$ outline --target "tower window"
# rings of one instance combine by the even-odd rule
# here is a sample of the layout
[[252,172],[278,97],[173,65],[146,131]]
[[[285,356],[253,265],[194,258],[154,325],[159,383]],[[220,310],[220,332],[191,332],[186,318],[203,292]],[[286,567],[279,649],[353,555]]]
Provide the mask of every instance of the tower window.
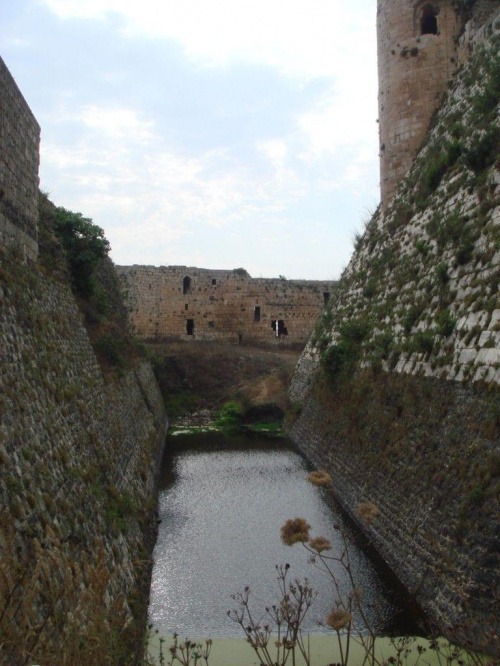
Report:
[[191,292],[191,279],[189,276],[185,276],[183,280],[183,294],[190,294]]
[[421,35],[430,34],[438,34],[437,10],[430,5],[425,5],[422,10],[421,15]]
[[255,306],[254,309],[254,322],[260,322],[261,318],[261,315],[260,306]]
[[186,322],[186,331],[187,335],[194,335],[194,319],[187,319]]

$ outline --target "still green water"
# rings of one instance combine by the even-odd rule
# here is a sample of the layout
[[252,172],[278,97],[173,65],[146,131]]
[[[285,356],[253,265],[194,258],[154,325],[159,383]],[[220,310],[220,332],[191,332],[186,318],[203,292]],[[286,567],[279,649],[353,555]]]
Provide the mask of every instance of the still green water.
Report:
[[[326,491],[313,486],[306,480],[309,469],[306,462],[287,441],[234,438],[229,440],[219,433],[169,438],[162,472],[159,508],[161,522],[154,554],[154,564],[149,613],[151,622],[164,634],[178,633],[182,636],[233,638],[242,636],[240,627],[228,617],[227,611],[237,606],[230,596],[249,585],[255,615],[264,616],[264,609],[277,601],[276,565],[289,563],[292,578],[307,578],[318,594],[303,628],[315,633],[328,631],[321,625],[333,605],[335,596],[329,577],[309,562],[308,555],[299,543],[291,548],[280,543],[280,528],[288,518],[303,517],[312,525],[312,536],[323,536],[330,540],[337,554],[341,547],[339,533],[333,526],[343,518],[333,510]],[[350,551],[356,585],[362,592],[370,621],[388,628],[401,610],[400,600],[363,551],[351,542]],[[348,593],[350,589],[344,570],[336,570],[343,592]]]

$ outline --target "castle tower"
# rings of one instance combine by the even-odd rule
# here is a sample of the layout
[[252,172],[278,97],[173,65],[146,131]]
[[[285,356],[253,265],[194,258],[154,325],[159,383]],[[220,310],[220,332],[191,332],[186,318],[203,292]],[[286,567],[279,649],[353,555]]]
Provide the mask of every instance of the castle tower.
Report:
[[418,149],[425,136],[433,113],[439,104],[456,67],[456,41],[462,25],[461,17],[454,8],[457,4],[452,0],[379,0],[377,16],[379,91],[380,176],[382,207],[386,206],[394,194],[398,184],[410,167]]

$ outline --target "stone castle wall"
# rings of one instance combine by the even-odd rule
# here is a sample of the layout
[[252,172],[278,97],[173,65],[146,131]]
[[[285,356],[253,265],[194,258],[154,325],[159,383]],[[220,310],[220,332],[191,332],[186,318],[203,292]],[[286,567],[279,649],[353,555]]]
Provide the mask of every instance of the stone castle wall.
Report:
[[[321,323],[298,362],[291,389],[295,418],[288,424],[292,438],[311,459],[332,473],[337,498],[367,533],[377,549],[445,634],[455,640],[498,653],[498,617],[494,590],[500,585],[500,544],[497,531],[500,518],[500,420],[498,416],[500,377],[500,166],[498,159],[500,144],[500,17],[499,13],[483,30],[483,41],[456,77],[423,147],[388,207],[374,215],[342,278]],[[356,506],[369,501],[380,507],[379,517],[367,526],[356,514]]]
[[39,127],[4,63],[0,59],[0,330],[1,350],[0,399],[0,664],[42,663],[78,666],[90,663],[131,663],[131,655],[140,649],[145,629],[147,589],[155,525],[156,483],[165,440],[167,421],[162,399],[150,363],[138,364],[116,375],[102,374],[64,270],[59,271],[57,280],[38,270],[38,161]]
[[1,104],[0,123],[0,246],[15,245],[20,249],[24,258],[35,262],[38,254],[37,230],[38,212],[37,208],[40,129],[39,125],[23,97],[3,60],[0,57],[0,100]]
[[420,0],[416,3],[405,0],[385,0],[378,6],[377,19],[379,90],[380,172],[382,205],[386,206],[396,191],[398,184],[408,171],[428,130],[430,121],[441,102],[458,64],[466,61],[477,42],[480,29],[497,8],[497,0],[478,0],[469,10],[453,0]]
[[147,266],[118,266],[117,270],[123,287],[125,301],[133,334],[141,338],[152,340],[169,339],[196,339],[251,343],[305,344],[334,287],[334,282],[252,278],[242,268],[232,271],[204,269],[180,266],[159,267]]
[[[0,378],[0,544],[2,549],[0,603],[9,621],[1,626],[0,663],[24,663],[20,655],[45,663],[89,663],[90,652],[70,654],[80,643],[89,647],[93,640],[103,659],[119,648],[118,643],[107,651],[115,638],[124,645],[123,630],[133,617],[142,593],[137,589],[146,579],[156,494],[156,480],[166,432],[166,413],[150,364],[146,363],[116,376],[103,377],[70,288],[10,259],[3,259],[0,277],[0,334],[2,341],[2,372]],[[14,588],[24,577],[30,581],[29,588]],[[128,663],[116,654],[114,663]],[[140,645],[141,633],[139,629],[136,646]]]

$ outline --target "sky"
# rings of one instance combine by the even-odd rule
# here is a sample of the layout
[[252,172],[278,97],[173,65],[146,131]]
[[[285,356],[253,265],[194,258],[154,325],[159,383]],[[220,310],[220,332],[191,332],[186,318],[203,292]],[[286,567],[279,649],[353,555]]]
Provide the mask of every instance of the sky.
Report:
[[376,46],[376,2],[369,0],[62,0],[0,0],[0,43],[2,56],[42,128],[41,139],[40,186],[55,204],[83,214],[105,230],[115,264],[182,265],[216,269],[246,268],[253,277],[283,276],[300,279],[335,279],[348,262],[353,249],[352,238],[379,203]]

